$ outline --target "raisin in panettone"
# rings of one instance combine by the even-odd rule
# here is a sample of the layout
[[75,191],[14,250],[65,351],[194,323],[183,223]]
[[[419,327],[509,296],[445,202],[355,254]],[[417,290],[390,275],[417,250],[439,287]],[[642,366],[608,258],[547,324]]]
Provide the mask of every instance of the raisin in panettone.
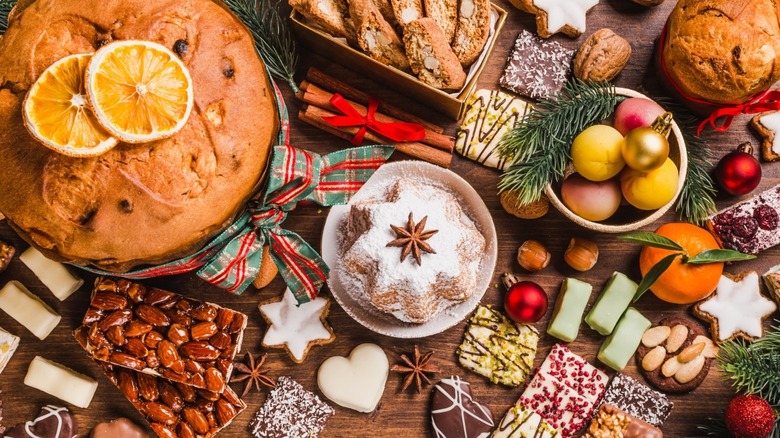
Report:
[[680,0],[668,19],[661,60],[671,80],[687,97],[717,104],[732,104],[743,103],[755,95],[768,89],[780,79],[780,3],[776,0]]
[[[260,185],[279,125],[273,89],[247,29],[224,5],[210,0],[38,0],[21,2],[11,14],[6,34],[0,40],[0,210],[19,234],[53,258],[122,272],[139,265],[158,264],[192,253],[231,223]],[[22,107],[26,92],[46,68],[66,55],[95,52],[97,48],[116,40],[144,40],[159,43],[175,52],[184,62],[193,80],[194,108],[184,128],[172,137],[147,144],[121,144],[99,157],[77,158],[60,155],[35,141],[23,124]]]

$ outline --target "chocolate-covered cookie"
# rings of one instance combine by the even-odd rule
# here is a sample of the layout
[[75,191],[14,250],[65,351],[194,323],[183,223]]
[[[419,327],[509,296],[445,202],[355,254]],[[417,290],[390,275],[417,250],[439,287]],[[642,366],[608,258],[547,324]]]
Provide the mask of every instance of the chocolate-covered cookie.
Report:
[[692,391],[703,382],[708,373],[717,349],[707,335],[706,329],[699,323],[694,320],[676,317],[663,319],[659,324],[647,330],[637,351],[636,358],[640,371],[650,385],[665,393],[684,393]]
[[34,420],[19,424],[6,431],[4,437],[7,438],[74,438],[77,434],[77,423],[75,418],[67,408],[48,405],[42,408],[39,414]]
[[144,429],[126,418],[118,418],[108,423],[99,423],[92,431],[91,438],[149,438],[149,436]]
[[485,438],[495,426],[492,413],[487,407],[474,400],[470,392],[470,385],[456,376],[443,380],[434,387],[431,411],[432,425],[436,438]]

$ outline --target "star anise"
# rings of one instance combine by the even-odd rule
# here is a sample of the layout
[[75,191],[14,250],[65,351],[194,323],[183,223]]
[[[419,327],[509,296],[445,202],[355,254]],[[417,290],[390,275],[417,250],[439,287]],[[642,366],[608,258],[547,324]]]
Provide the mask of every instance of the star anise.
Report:
[[400,259],[402,263],[407,256],[411,253],[419,265],[421,265],[421,255],[422,251],[434,254],[437,252],[425,241],[437,233],[439,230],[424,230],[427,220],[426,215],[419,223],[415,225],[413,217],[413,213],[409,213],[406,229],[391,224],[390,226],[395,233],[397,238],[385,245],[389,247],[403,247]]
[[432,384],[426,373],[431,374],[441,372],[441,370],[430,362],[433,351],[429,352],[424,355],[420,355],[419,347],[415,344],[414,351],[414,359],[410,360],[408,356],[404,354],[401,355],[401,358],[404,363],[391,366],[391,371],[402,373],[408,373],[404,380],[402,391],[406,390],[414,380],[415,381],[418,393],[421,393],[424,380],[428,384]]
[[266,375],[270,369],[262,367],[266,359],[267,354],[263,354],[257,361],[251,353],[245,353],[244,362],[234,362],[234,374],[230,381],[232,383],[246,381],[241,397],[245,397],[253,386],[260,392],[261,385],[271,388],[275,387],[274,381]]

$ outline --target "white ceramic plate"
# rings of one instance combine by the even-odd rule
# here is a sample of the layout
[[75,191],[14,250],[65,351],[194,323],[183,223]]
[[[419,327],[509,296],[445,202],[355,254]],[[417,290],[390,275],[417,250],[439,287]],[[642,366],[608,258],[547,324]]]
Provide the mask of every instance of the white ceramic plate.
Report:
[[373,307],[370,303],[347,290],[339,277],[341,258],[340,240],[338,236],[339,229],[343,227],[350,205],[332,207],[326,221],[323,232],[321,253],[331,272],[328,284],[332,294],[341,306],[351,317],[370,330],[388,336],[398,338],[418,338],[430,336],[441,332],[457,324],[467,317],[476,307],[487,290],[492,280],[497,258],[497,239],[493,220],[484,202],[471,185],[455,173],[434,165],[419,161],[402,161],[384,164],[354,197],[351,202],[366,198],[380,188],[389,186],[398,179],[405,176],[424,178],[449,188],[463,201],[463,208],[484,235],[486,247],[478,272],[476,289],[470,299],[447,308],[430,321],[422,324],[406,323]]

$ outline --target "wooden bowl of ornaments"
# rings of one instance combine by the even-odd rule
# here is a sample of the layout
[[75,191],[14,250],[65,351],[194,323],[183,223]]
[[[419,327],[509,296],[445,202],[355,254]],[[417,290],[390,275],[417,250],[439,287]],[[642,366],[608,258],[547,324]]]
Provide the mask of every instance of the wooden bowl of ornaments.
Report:
[[[674,119],[671,124],[671,129],[667,138],[669,145],[669,157],[678,169],[678,181],[676,191],[672,199],[659,208],[652,210],[641,210],[630,205],[624,199],[616,212],[607,219],[600,221],[588,220],[577,214],[564,204],[561,193],[562,180],[546,186],[545,192],[553,206],[569,219],[582,227],[592,230],[605,233],[622,233],[636,230],[654,222],[663,216],[676,202],[683,188],[687,174],[688,161],[686,145],[681,130]],[[616,93],[627,98],[638,97],[653,100],[643,94],[633,90],[617,87]],[[576,171],[571,163],[564,174],[567,178]]]

